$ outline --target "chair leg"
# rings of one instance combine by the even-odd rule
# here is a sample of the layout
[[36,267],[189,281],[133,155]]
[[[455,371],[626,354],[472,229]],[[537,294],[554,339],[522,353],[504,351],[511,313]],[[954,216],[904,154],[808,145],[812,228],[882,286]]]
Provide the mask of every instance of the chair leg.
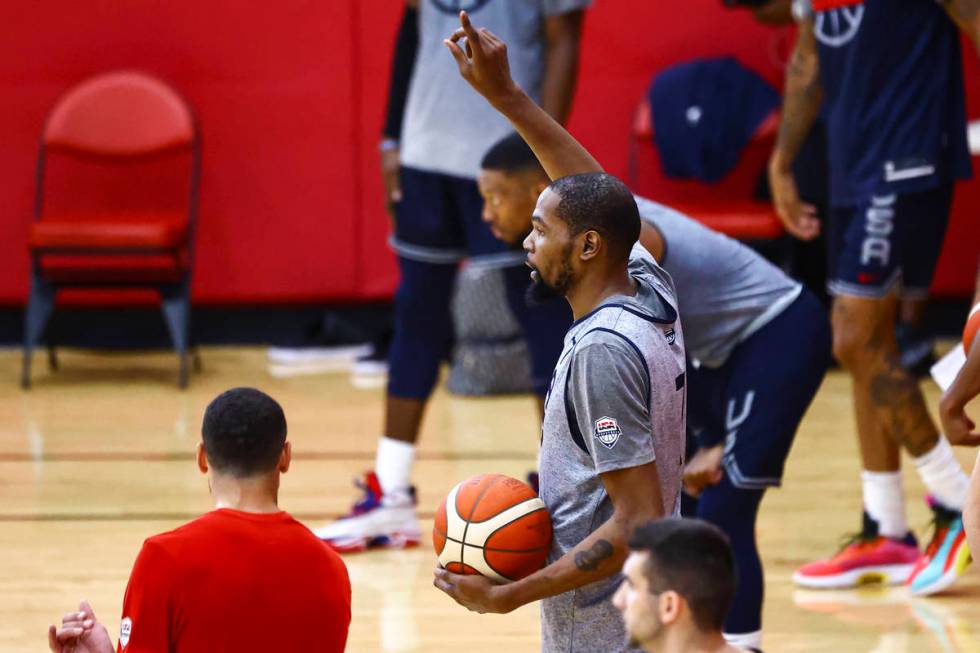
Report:
[[56,290],[55,286],[33,274],[28,302],[25,312],[24,330],[23,359],[21,381],[22,388],[26,389],[30,387],[31,381],[31,363],[32,351],[39,342],[46,328],[54,309]]
[[195,345],[192,349],[193,370],[197,373],[201,373],[203,368],[202,358],[200,353],[200,349]]
[[188,345],[190,309],[189,286],[188,282],[161,287],[162,303],[162,310],[174,347],[179,359],[178,386],[182,389],[187,387],[190,365]]
[[55,372],[59,370],[59,363],[56,348],[54,344],[49,342],[47,347],[48,361],[48,366],[50,371]]

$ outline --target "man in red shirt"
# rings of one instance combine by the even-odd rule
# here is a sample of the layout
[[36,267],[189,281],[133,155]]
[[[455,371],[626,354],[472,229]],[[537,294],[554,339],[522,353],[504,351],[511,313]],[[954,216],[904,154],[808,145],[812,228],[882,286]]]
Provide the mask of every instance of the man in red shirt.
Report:
[[[220,395],[206,408],[196,461],[201,471],[206,473],[216,509],[179,528],[146,539],[134,565],[125,595],[117,651],[128,653],[172,651],[318,651],[340,653],[345,647],[351,615],[351,588],[346,568],[338,555],[277,505],[280,475],[288,470],[292,454],[284,414],[276,400],[252,388],[235,388]],[[60,628],[49,627],[49,646],[57,653],[110,653],[114,650],[107,632],[86,602],[80,604],[79,611],[66,614]]]

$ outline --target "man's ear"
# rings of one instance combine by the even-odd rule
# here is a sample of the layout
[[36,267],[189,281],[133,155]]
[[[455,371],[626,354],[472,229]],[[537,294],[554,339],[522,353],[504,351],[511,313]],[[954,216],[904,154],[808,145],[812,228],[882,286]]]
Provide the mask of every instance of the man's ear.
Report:
[[603,245],[602,237],[596,230],[587,230],[577,237],[582,239],[579,258],[584,261],[592,259],[597,256]]
[[660,594],[658,598],[658,607],[661,624],[669,625],[678,621],[684,608],[684,600],[682,596],[675,591],[669,590]]
[[197,465],[202,474],[208,474],[209,466],[203,442],[197,444]]
[[291,462],[291,443],[287,440],[284,444],[283,449],[280,455],[278,463],[278,471],[281,473],[285,473],[289,470]]

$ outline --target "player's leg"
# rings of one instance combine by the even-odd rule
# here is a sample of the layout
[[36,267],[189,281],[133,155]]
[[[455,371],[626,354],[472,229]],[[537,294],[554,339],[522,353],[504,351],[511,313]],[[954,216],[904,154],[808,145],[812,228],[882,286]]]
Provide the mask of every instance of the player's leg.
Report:
[[[906,555],[911,557],[913,540],[907,532],[897,446],[910,452],[930,492],[961,509],[967,479],[930,418],[918,382],[902,367],[893,331],[898,309],[897,289],[908,264],[916,262],[908,253],[922,248],[938,255],[939,245],[923,244],[925,225],[933,229],[938,225],[922,219],[923,207],[936,202],[932,192],[899,197],[895,195],[873,197],[853,215],[836,244],[842,251],[831,288],[836,296],[833,312],[834,354],[852,378],[863,467],[862,480],[866,513],[864,539],[874,538],[892,551],[893,563],[882,577],[891,582],[900,581]],[[937,517],[948,523],[947,513],[937,511]],[[949,532],[937,527],[937,535]],[[940,215],[938,228],[945,229]]]
[[378,443],[374,470],[366,474],[360,486],[365,495],[347,516],[314,532],[340,551],[357,551],[373,547],[400,547],[417,544],[421,534],[415,511],[415,495],[410,483],[416,444],[427,402],[438,377],[439,367],[449,351],[451,339],[450,301],[459,259],[463,256],[461,231],[452,213],[449,177],[405,168],[401,172],[403,200],[397,205],[395,236],[392,244],[398,254],[400,278],[395,298],[394,333],[389,356],[389,375],[385,406],[384,432]]
[[[969,482],[968,476],[954,457],[948,441],[940,433],[935,446],[913,459],[916,469],[930,495],[928,502],[934,514],[934,531],[923,555],[909,579],[912,594],[927,595],[944,590],[963,574],[970,560],[962,518]],[[903,274],[902,302],[925,302],[942,247],[952,199],[953,185],[949,184],[933,190],[900,199],[900,219]]]
[[907,575],[918,555],[917,544],[908,530],[900,471],[899,446],[893,438],[869,389],[868,360],[880,362],[888,348],[894,355],[895,289],[899,281],[900,269],[893,249],[895,196],[870,198],[863,205],[833,210],[828,226],[830,265],[828,289],[835,297],[832,310],[832,324],[835,356],[852,378],[852,394],[861,459],[864,514],[861,532],[831,558],[805,565],[793,577],[799,584],[811,587],[848,587],[873,578],[895,584]]
[[[738,646],[760,649],[762,633],[761,619],[764,581],[755,536],[757,513],[764,491],[781,483],[784,466],[801,420],[821,384],[830,359],[830,329],[823,307],[810,292],[804,292],[779,315],[740,344],[725,363],[723,375],[715,375],[724,381],[723,399],[724,449],[723,461],[724,481],[705,490],[698,505],[698,515],[716,524],[729,534],[739,569],[739,585],[734,606],[725,624],[725,637]],[[704,394],[698,387],[698,374],[690,382],[696,397]]]
[[716,525],[725,532],[731,543],[736,564],[738,581],[735,596],[724,625],[724,634],[729,643],[741,649],[762,649],[762,607],[764,599],[764,575],[756,539],[756,521],[764,490],[745,490],[734,487],[726,476],[719,484],[706,488],[699,499],[697,516]]

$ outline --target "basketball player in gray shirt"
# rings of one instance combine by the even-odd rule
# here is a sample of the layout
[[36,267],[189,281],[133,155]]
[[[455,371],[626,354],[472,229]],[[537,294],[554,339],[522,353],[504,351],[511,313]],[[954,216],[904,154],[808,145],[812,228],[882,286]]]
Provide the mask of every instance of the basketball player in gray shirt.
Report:
[[[668,207],[640,197],[635,197],[643,225],[640,241],[670,274],[676,288],[688,357],[688,424],[699,446],[684,474],[689,493],[702,496],[700,502],[687,505],[685,514],[697,514],[723,528],[734,545],[740,576],[737,598],[725,624],[725,634],[733,643],[750,649],[760,647],[763,575],[755,538],[755,525],[759,505],[766,488],[780,485],[783,466],[799,424],[824,375],[829,357],[829,331],[825,310],[811,293],[748,247]],[[482,160],[478,183],[485,202],[483,217],[495,235],[504,242],[519,243],[531,228],[530,216],[537,197],[550,181],[530,148],[518,134],[511,134],[492,146]]]
[[525,579],[499,586],[482,577],[457,575],[437,569],[434,584],[467,608],[480,612],[508,612],[531,601],[542,600],[542,649],[548,652],[584,652],[628,650],[624,626],[612,602],[632,528],[651,519],[679,513],[685,418],[685,364],[683,342],[671,278],[638,243],[640,219],[634,198],[622,182],[607,174],[577,142],[572,139],[510,79],[504,45],[487,30],[475,31],[464,12],[461,29],[447,43],[465,79],[514,124],[538,155],[553,182],[539,197],[532,220],[534,229],[524,242],[535,288],[541,294],[548,288],[566,297],[576,320],[567,334],[546,403],[540,463],[542,497],[553,519],[554,537],[549,565]]

